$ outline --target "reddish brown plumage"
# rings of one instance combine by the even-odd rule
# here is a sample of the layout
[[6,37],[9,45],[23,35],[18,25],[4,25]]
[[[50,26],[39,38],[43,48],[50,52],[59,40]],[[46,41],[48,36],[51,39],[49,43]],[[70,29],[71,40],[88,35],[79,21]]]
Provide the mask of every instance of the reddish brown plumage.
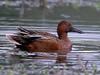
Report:
[[70,50],[71,52],[72,44],[67,35],[68,32],[76,32],[83,33],[81,31],[72,27],[71,23],[70,23],[66,21],[62,21],[58,23],[57,31],[58,35],[58,37],[50,33],[46,32],[33,31],[27,30],[23,28],[19,28],[20,31],[23,32],[27,33],[27,35],[30,34],[30,35],[37,34],[42,36],[46,38],[39,38],[34,40],[30,40],[32,41],[27,43],[29,44],[21,44],[26,48],[28,52],[45,52],[52,53],[50,52],[57,53],[58,54],[57,61],[60,62],[65,62],[66,60],[66,56],[68,52],[69,54]]

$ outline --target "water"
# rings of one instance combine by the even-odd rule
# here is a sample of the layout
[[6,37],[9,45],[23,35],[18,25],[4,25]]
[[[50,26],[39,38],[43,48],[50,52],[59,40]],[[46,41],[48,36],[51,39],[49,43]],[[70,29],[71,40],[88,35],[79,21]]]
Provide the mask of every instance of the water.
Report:
[[[71,53],[68,54],[68,57],[67,62],[69,62],[64,65],[65,64],[56,64],[55,61],[56,57],[54,56],[57,54],[49,54],[49,59],[43,56],[47,56],[48,54],[44,53],[40,53],[40,57],[29,57],[35,53],[30,53],[20,52],[22,51],[17,52],[15,51],[14,46],[13,44],[9,42],[5,35],[11,33],[15,32],[17,31],[17,27],[22,26],[29,29],[34,30],[46,31],[54,34],[57,35],[56,32],[56,26],[58,26],[54,22],[50,24],[44,23],[35,23],[13,22],[7,22],[1,21],[0,24],[0,75],[85,75],[85,73],[89,73],[91,75],[94,73],[96,73],[96,75],[99,75],[100,73],[100,25],[73,25],[85,32],[83,33],[85,34],[69,33],[69,37],[73,43],[73,47]],[[84,68],[85,66],[85,70]]]

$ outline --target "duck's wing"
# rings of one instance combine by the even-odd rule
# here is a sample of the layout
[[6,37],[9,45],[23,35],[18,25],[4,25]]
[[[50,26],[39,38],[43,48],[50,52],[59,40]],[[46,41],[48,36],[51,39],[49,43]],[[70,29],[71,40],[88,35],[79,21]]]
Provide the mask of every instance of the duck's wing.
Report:
[[57,36],[53,34],[46,32],[42,32],[34,30],[34,31],[26,29],[22,27],[19,27],[18,30],[20,30],[22,32],[33,35],[40,35],[46,37],[47,36],[55,38],[57,38]]
[[7,37],[11,43],[15,44],[16,48],[17,48],[23,51],[34,52],[48,52],[48,50],[51,52],[53,52],[53,50],[58,50],[59,47],[56,39],[50,37],[38,36],[31,35],[27,34],[29,35],[23,35],[21,32],[20,36],[17,32],[16,34],[8,35],[7,36]]

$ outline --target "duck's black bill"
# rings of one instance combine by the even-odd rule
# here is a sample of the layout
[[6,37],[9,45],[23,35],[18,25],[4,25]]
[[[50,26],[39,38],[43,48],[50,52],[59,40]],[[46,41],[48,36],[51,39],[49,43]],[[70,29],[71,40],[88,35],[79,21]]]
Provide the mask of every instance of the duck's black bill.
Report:
[[84,32],[80,30],[73,27],[72,27],[70,31],[71,32],[76,32],[81,34],[84,33]]

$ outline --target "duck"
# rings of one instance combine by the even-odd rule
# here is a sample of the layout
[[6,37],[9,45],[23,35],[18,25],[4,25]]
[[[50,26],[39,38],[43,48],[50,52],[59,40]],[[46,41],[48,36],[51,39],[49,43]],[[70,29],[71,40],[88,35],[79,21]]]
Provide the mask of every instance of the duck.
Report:
[[22,27],[20,27],[18,28],[19,32],[15,33],[12,34],[14,35],[9,35],[8,37],[12,42],[13,43],[16,45],[16,48],[21,49],[19,50],[30,52],[28,53],[39,52],[53,53],[57,53],[57,55],[56,62],[59,63],[65,63],[67,58],[67,54],[72,50],[72,43],[68,36],[68,32],[72,32],[81,33],[79,34],[83,33],[82,31],[72,26],[72,25],[69,21],[63,20],[59,22],[57,28],[57,34],[58,36],[55,35],[51,33],[47,32],[43,32],[35,30],[29,30]]

